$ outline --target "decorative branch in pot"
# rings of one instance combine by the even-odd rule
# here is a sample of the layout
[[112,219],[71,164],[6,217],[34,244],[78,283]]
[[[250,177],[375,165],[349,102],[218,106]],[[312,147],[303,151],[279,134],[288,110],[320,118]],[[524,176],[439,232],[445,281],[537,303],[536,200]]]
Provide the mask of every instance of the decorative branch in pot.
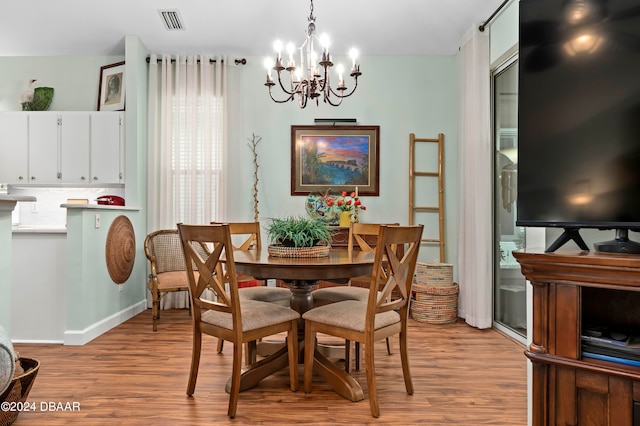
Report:
[[257,146],[263,138],[254,134],[252,134],[249,145],[252,150],[253,155],[254,173],[253,197],[254,217],[254,221],[258,221],[259,217],[258,202],[258,181],[259,183],[258,171],[259,167],[258,160]]
[[276,256],[287,257],[320,257],[328,255],[332,236],[327,224],[321,220],[301,217],[290,216],[283,218],[274,218],[270,219],[266,227],[268,237],[272,244],[269,245],[269,254]]

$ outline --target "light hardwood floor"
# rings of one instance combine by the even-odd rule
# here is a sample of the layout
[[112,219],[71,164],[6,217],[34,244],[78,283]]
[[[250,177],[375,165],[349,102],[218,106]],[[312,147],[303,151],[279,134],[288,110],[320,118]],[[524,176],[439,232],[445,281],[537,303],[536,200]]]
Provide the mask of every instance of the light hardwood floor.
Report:
[[[352,373],[365,389],[365,400],[355,403],[339,397],[319,378],[314,378],[313,393],[291,392],[288,388],[288,375],[286,369],[262,381],[258,387],[240,394],[236,418],[232,420],[226,416],[228,400],[224,387],[231,370],[231,345],[225,345],[224,354],[216,354],[216,340],[204,335],[203,352],[195,394],[192,398],[185,395],[189,371],[191,347],[191,322],[186,310],[163,310],[157,333],[152,332],[150,309],[83,346],[14,344],[22,356],[39,359],[41,367],[29,397],[29,402],[35,402],[38,411],[21,413],[14,425],[170,425],[253,424],[277,425],[303,423],[311,425],[359,424],[406,425],[514,425],[527,425],[526,362],[524,347],[494,330],[477,330],[459,320],[456,324],[432,325],[409,320],[409,349],[415,393],[411,396],[406,394],[403,382],[399,354],[387,355],[384,342],[377,343],[376,369],[381,416],[378,420],[371,417],[368,404],[364,370]],[[42,403],[80,403],[80,411],[68,412],[40,411]]]

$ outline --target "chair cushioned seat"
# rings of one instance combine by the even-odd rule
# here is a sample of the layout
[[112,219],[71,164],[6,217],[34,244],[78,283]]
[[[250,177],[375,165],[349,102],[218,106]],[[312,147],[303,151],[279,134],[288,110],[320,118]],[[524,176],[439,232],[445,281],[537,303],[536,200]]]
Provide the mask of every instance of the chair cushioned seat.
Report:
[[[157,275],[158,279],[158,288],[161,292],[166,289],[181,288],[188,288],[188,284],[186,272],[184,270],[180,271],[172,271],[160,273]],[[147,284],[149,288],[152,288],[152,282],[150,279]],[[194,272],[196,281],[199,277],[199,272]]]
[[[340,302],[324,305],[307,311],[302,317],[303,319],[318,322],[329,325],[354,330],[360,332],[364,332],[365,326],[367,303],[351,300],[346,300]],[[376,315],[374,326],[375,330],[400,322],[400,315],[394,311],[389,311]]]
[[238,293],[241,300],[249,300],[272,303],[284,306],[290,306],[291,293],[289,289],[280,287],[259,286],[255,287],[238,288]]
[[367,302],[369,295],[369,289],[355,286],[336,286],[332,287],[321,288],[312,292],[313,300],[320,300],[332,303],[348,300],[356,300],[362,302]]
[[[300,317],[299,313],[290,308],[271,303],[249,300],[241,300],[242,330],[244,332],[296,319]],[[208,310],[202,313],[201,320],[206,323],[232,330],[232,314],[212,310]]]

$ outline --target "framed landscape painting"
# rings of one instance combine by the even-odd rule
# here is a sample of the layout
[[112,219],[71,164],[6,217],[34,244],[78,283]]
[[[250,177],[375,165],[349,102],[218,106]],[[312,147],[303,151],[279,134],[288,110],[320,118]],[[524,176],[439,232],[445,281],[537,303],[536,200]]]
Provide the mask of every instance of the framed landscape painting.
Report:
[[330,188],[336,192],[345,191],[352,192],[357,186],[359,195],[379,196],[379,126],[301,126],[291,125],[291,195],[307,195],[313,192],[324,191]]

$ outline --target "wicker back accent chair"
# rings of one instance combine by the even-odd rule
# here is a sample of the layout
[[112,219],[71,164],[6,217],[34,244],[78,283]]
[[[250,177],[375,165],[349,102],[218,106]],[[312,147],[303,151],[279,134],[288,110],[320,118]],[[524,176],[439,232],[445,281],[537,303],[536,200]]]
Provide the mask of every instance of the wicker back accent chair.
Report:
[[[288,355],[291,391],[296,391],[298,387],[298,355],[297,322],[301,315],[293,309],[275,304],[251,300],[240,300],[229,225],[190,225],[178,224],[186,265],[194,264],[198,273],[188,267],[187,271],[193,314],[193,341],[192,358],[187,393],[190,396],[194,394],[199,365],[203,333],[231,342],[233,346],[233,363],[227,416],[234,418],[239,397],[242,361],[242,345],[276,333],[287,332]],[[215,294],[215,302],[203,296],[203,291],[210,288]],[[220,261],[224,257],[225,261],[224,276],[218,274]],[[195,247],[198,243],[207,254],[203,257]]]
[[[373,417],[379,417],[380,412],[377,394],[374,364],[374,342],[398,334],[402,368],[407,395],[413,394],[413,386],[409,368],[407,345],[407,323],[412,283],[423,231],[423,225],[415,226],[381,226],[379,232],[373,270],[369,280],[369,296],[366,302],[355,300],[346,300],[313,308],[302,315],[305,322],[305,341],[304,389],[307,394],[311,391],[316,333],[322,333],[364,344],[365,363],[368,393],[371,413]],[[380,290],[380,284],[383,280],[385,284]]]
[[[168,293],[180,291],[188,291],[188,287],[187,276],[185,272],[185,263],[182,249],[177,229],[165,229],[155,231],[147,235],[144,244],[144,248],[145,254],[150,263],[150,272],[147,285],[152,295],[152,305],[153,331],[157,331],[157,326],[160,315],[160,300]],[[189,313],[191,313],[191,307],[189,304]]]

